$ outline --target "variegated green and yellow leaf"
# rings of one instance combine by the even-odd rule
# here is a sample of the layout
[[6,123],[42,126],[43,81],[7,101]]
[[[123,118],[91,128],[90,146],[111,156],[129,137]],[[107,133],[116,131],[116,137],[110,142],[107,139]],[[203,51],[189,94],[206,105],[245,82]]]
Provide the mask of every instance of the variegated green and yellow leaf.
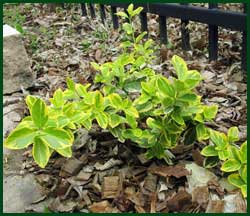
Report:
[[34,129],[35,131],[36,127],[33,122],[32,119],[32,117],[30,116],[28,116],[23,119],[22,120],[17,126],[16,129],[25,128],[27,128]]
[[174,87],[170,84],[169,80],[162,76],[158,77],[157,81],[157,85],[158,89],[161,94],[161,95],[165,97],[166,96],[173,98],[174,98],[176,93]]
[[221,170],[225,172],[233,172],[239,170],[241,167],[241,163],[238,161],[234,159],[230,159],[226,161],[222,164]]
[[214,118],[215,118],[216,115],[218,110],[218,106],[216,105],[213,105],[209,106],[204,106],[204,110],[203,113],[206,120],[210,120]]
[[112,114],[109,114],[109,124],[111,128],[115,128],[116,127],[120,124],[126,121],[123,119],[124,118],[114,113],[110,113]]
[[76,86],[75,87],[77,92],[79,96],[84,97],[87,95],[87,90],[90,86],[92,84],[87,84],[84,86],[80,84],[76,84]]
[[124,111],[126,114],[135,118],[138,118],[139,116],[139,114],[136,108],[131,105],[131,106],[124,109]]
[[63,129],[55,128],[47,128],[43,131],[44,133],[45,134],[40,137],[42,140],[44,142],[53,149],[60,149],[68,147],[72,145],[73,141],[73,136],[71,132]]
[[185,125],[185,122],[182,116],[181,117],[181,112],[177,110],[174,110],[171,114],[171,118],[176,122],[181,125]]
[[110,101],[110,103],[114,108],[119,109],[122,107],[122,98],[120,97],[121,96],[115,93],[112,94],[111,93],[108,97]]
[[81,121],[81,124],[88,130],[90,130],[92,126],[92,120],[93,119],[89,118],[83,121]]
[[247,141],[246,141],[241,145],[240,149],[240,153],[241,161],[243,163],[247,163]]
[[129,116],[131,115],[126,114],[126,118],[127,122],[132,128],[136,128],[137,126],[137,122],[134,116]]
[[185,81],[186,76],[188,69],[185,61],[180,57],[176,55],[174,55],[171,60],[171,62],[173,65],[176,73],[178,77],[178,79],[182,81],[182,80]]
[[228,179],[229,183],[230,183],[235,186],[239,188],[245,184],[244,181],[243,181],[238,173],[232,173],[234,174],[230,174],[228,177]]
[[44,101],[40,99],[37,99],[33,105],[32,108],[31,113],[32,119],[35,125],[39,128],[41,128],[47,123],[48,119],[48,110],[46,105]]
[[56,149],[56,153],[57,152],[61,155],[65,157],[72,157],[72,151],[71,147],[67,147],[67,148],[60,149]]
[[96,117],[97,122],[101,128],[106,129],[108,125],[108,121],[109,123],[107,115],[103,112],[99,112],[95,114],[95,119]]
[[200,141],[205,140],[209,138],[209,134],[207,129],[204,124],[200,123],[197,125],[196,126],[196,136],[199,142]]
[[94,95],[94,104],[96,109],[99,110],[104,110],[105,107],[103,106],[104,102],[104,99],[102,94],[98,91],[96,91]]
[[201,152],[201,154],[207,157],[213,156],[217,156],[218,155],[218,151],[216,149],[215,151],[215,146],[213,146],[209,145],[209,146],[204,147]]
[[240,187],[241,191],[242,194],[245,199],[247,196],[247,184],[245,184]]
[[53,98],[50,99],[50,100],[53,105],[53,106],[57,108],[62,107],[65,102],[65,100],[63,98],[63,92],[60,88],[58,89],[54,92]]
[[221,150],[225,149],[228,144],[227,140],[227,136],[226,138],[225,134],[219,132],[214,130],[209,130],[210,134],[210,137],[212,141],[216,146],[219,149],[217,150]]
[[50,150],[47,144],[43,142],[40,138],[36,137],[34,140],[34,144],[32,150],[32,154],[35,161],[41,168],[44,168],[47,164],[49,160],[51,153],[50,155]]
[[36,135],[36,130],[28,128],[22,127],[23,128],[16,129],[5,139],[4,144],[5,147],[11,149],[21,149],[25,148],[31,144],[32,144]]
[[31,95],[28,95],[25,100],[26,103],[29,109],[30,113],[31,113],[32,108],[34,103],[35,103],[38,98]]

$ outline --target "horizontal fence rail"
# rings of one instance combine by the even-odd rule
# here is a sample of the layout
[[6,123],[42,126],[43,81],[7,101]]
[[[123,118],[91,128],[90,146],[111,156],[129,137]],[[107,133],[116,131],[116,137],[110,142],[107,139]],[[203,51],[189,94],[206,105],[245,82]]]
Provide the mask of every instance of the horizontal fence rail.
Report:
[[[134,4],[136,8],[140,6],[144,8],[140,15],[141,27],[141,31],[148,31],[147,18],[147,13],[155,14],[159,15],[159,28],[160,34],[159,34],[161,43],[168,44],[167,29],[167,21],[168,17],[178,18],[181,19],[181,28],[182,50],[191,50],[189,31],[186,27],[188,25],[189,21],[193,21],[208,24],[208,37],[209,45],[208,43],[209,61],[217,60],[218,56],[218,26],[226,28],[233,30],[242,32],[242,50],[241,54],[242,58],[242,69],[246,71],[246,41],[247,21],[246,2],[244,5],[244,13],[237,12],[231,11],[220,10],[217,3],[209,3],[209,7],[207,8],[195,6],[185,3],[178,4],[174,3],[151,3],[147,4]],[[110,3],[107,5],[111,6],[111,13],[114,30],[115,29],[119,28],[119,20],[115,13],[117,12],[117,7],[126,9],[129,4],[117,3]],[[106,16],[105,13],[105,6],[102,4],[100,8],[101,19],[104,24]],[[95,9],[93,5],[88,3],[91,17],[94,18],[95,16]],[[82,11],[82,15],[85,16],[87,15],[86,7],[84,3],[81,4]]]
[[[225,11],[217,9],[210,10],[206,8],[195,6],[187,5],[183,5],[172,3],[153,3],[149,4],[135,4],[135,7],[141,6],[144,7],[143,12],[151,13],[169,17],[180,18],[180,19],[194,21],[223,27],[227,28],[231,28],[233,30],[246,30],[246,14],[230,11]],[[119,7],[127,8],[129,4],[124,4],[112,3],[108,5]]]

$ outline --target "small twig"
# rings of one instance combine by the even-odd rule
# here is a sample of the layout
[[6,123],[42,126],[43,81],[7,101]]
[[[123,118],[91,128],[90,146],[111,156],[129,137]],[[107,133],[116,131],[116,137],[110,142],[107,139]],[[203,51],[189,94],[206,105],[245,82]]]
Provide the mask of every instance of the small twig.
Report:
[[20,111],[24,112],[25,110],[25,108],[21,107],[23,108],[18,107],[18,108],[13,109],[3,114],[3,116],[4,116],[14,111],[22,110]]
[[15,104],[22,101],[22,98],[20,98],[10,101],[7,100],[7,101],[3,103],[3,107],[5,107],[9,105]]

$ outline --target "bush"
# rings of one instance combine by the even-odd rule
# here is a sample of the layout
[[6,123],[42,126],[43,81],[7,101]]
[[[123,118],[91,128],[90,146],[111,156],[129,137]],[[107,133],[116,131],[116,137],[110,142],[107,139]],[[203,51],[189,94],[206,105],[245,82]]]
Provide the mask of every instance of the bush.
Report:
[[[60,89],[56,90],[48,106],[42,99],[30,96],[25,99],[31,115],[24,118],[17,127],[4,142],[5,147],[12,149],[21,149],[33,144],[32,152],[35,161],[41,168],[45,167],[53,151],[58,152],[61,156],[71,157],[72,153],[71,149],[74,139],[74,131],[81,126],[90,131],[93,123],[97,123],[102,129],[107,129],[121,142],[129,140],[135,143],[140,147],[147,149],[146,156],[152,158],[164,159],[168,164],[172,164],[171,159],[175,156],[169,151],[179,143],[191,144],[196,140],[206,140],[211,136],[213,142],[224,147],[224,136],[210,130],[205,126],[205,121],[212,121],[216,115],[218,107],[216,105],[208,106],[201,103],[201,96],[196,94],[195,88],[203,78],[197,70],[189,70],[184,60],[176,55],[172,57],[171,61],[175,70],[176,76],[168,79],[160,74],[156,74],[150,65],[154,58],[153,41],[145,38],[146,32],[141,33],[136,37],[132,19],[142,11],[141,7],[134,10],[132,3],[127,10],[128,14],[119,11],[117,15],[129,20],[122,25],[127,39],[119,44],[123,52],[112,62],[108,62],[101,65],[93,62],[92,66],[99,72],[95,78],[95,83],[101,83],[100,90],[89,91],[90,84],[84,85],[76,83],[67,77],[67,87],[64,91]],[[207,146],[202,153],[207,156],[216,156],[223,160],[228,158],[222,147]],[[229,133],[229,142],[235,140],[235,129],[231,129]],[[221,167],[225,168],[230,159]],[[240,151],[245,151],[244,145]],[[247,167],[245,163],[240,167]],[[239,174],[245,172],[245,168]]]

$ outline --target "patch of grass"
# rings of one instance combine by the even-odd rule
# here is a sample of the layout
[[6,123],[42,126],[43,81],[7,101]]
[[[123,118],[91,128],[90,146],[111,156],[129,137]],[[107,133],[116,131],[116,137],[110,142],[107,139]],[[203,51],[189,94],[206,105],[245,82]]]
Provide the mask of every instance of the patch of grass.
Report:
[[48,40],[53,40],[56,34],[56,29],[54,28],[49,28],[42,26],[39,28],[39,30],[42,34],[45,39]]
[[98,28],[94,33],[94,37],[101,40],[107,40],[108,38],[108,32],[99,30]]
[[166,45],[166,48],[169,49],[173,49],[174,47],[174,45],[170,42],[169,41]]
[[3,23],[12,26],[12,27],[17,29],[20,33],[24,33],[23,26],[26,20],[26,16],[23,14],[22,13],[21,9],[19,6],[19,4],[6,4],[8,5],[4,5],[3,14]]
[[81,44],[83,52],[89,51],[88,50],[90,47],[92,43],[90,41],[86,40],[82,40]]
[[70,36],[75,33],[75,29],[71,26],[69,26],[66,30],[64,34],[67,36]]

